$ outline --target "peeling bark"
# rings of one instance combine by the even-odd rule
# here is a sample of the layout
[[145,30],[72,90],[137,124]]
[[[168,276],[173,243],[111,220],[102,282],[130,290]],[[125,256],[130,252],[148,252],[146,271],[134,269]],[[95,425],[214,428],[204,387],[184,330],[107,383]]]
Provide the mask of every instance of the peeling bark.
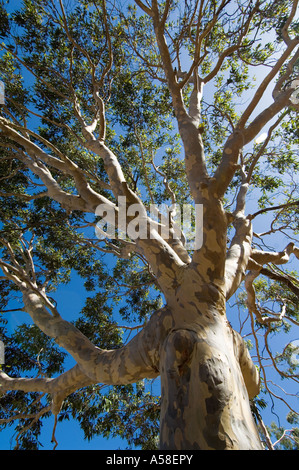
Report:
[[[44,390],[52,395],[54,414],[58,413],[64,398],[73,391],[89,384],[98,383],[113,385],[133,383],[142,379],[161,376],[162,392],[161,421],[161,449],[260,449],[261,445],[250,410],[249,399],[259,392],[259,377],[241,337],[234,333],[226,319],[226,306],[227,286],[235,276],[235,269],[228,269],[228,265],[245,267],[249,256],[248,248],[242,250],[242,243],[250,246],[251,234],[250,223],[238,213],[239,219],[229,258],[225,259],[227,219],[220,201],[211,196],[211,188],[209,185],[202,193],[206,203],[203,247],[194,252],[192,261],[188,264],[183,263],[164,241],[157,236],[155,240],[137,240],[137,247],[145,251],[166,298],[166,306],[154,314],[146,326],[128,344],[117,350],[103,350],[92,344],[81,332],[68,322],[63,320],[44,295],[39,294],[38,288],[15,267],[3,262],[2,268],[10,279],[17,283],[23,294],[25,309],[38,327],[72,355],[77,363],[76,367],[57,379],[11,379],[4,375],[0,375],[1,390],[16,389],[27,390]],[[229,281],[225,282],[225,268]],[[239,247],[236,254],[235,245]],[[164,242],[165,249],[161,251]]]
[[[203,244],[190,256],[180,241],[174,240],[173,231],[164,240],[157,228],[153,228],[145,207],[137,194],[130,189],[118,159],[105,142],[106,128],[104,99],[99,95],[104,82],[112,68],[113,56],[105,2],[101,2],[108,50],[108,59],[99,79],[95,72],[101,61],[95,64],[72,36],[61,0],[62,24],[69,40],[87,59],[91,70],[92,93],[95,101],[95,113],[88,126],[80,110],[79,98],[70,84],[69,98],[61,94],[60,98],[71,102],[82,137],[71,131],[82,147],[101,158],[109,181],[108,188],[115,198],[126,197],[126,209],[137,203],[149,238],[136,240],[134,250],[144,256],[165,298],[165,307],[154,313],[144,328],[127,344],[116,350],[104,350],[96,346],[73,325],[62,318],[45,293],[19,264],[9,244],[3,241],[8,254],[0,263],[4,276],[17,285],[23,295],[24,309],[41,330],[72,355],[76,362],[75,367],[56,378],[12,378],[0,370],[0,392],[9,390],[38,391],[49,393],[53,400],[52,410],[56,416],[65,397],[80,388],[97,383],[112,385],[133,383],[142,379],[161,376],[162,396],[160,449],[171,450],[211,450],[263,449],[251,412],[249,400],[259,393],[260,382],[258,372],[240,335],[233,331],[226,319],[226,301],[235,293],[244,277],[248,296],[248,307],[260,322],[280,321],[283,313],[275,318],[263,317],[256,305],[253,281],[261,273],[278,280],[278,275],[263,267],[268,263],[285,264],[292,253],[299,258],[299,249],[290,243],[282,252],[272,253],[252,249],[252,216],[245,217],[245,198],[258,156],[252,162],[247,176],[241,168],[241,180],[235,211],[229,215],[224,212],[222,199],[238,168],[242,150],[272,118],[289,105],[294,88],[285,86],[299,57],[294,51],[299,42],[298,37],[292,40],[286,31],[294,16],[298,2],[294,1],[292,11],[282,31],[282,37],[287,47],[261,83],[224,145],[220,162],[212,176],[208,174],[200,126],[203,86],[215,77],[228,55],[240,50],[255,13],[259,12],[260,2],[256,2],[248,12],[233,44],[220,53],[214,67],[205,78],[199,76],[198,67],[208,52],[203,44],[217,22],[221,12],[229,2],[222,0],[215,11],[213,19],[205,25],[203,19],[204,2],[197,3],[189,27],[196,32],[194,55],[189,71],[182,75],[176,72],[172,53],[167,44],[165,28],[171,5],[170,0],[160,4],[155,0],[146,5],[140,0],[134,2],[151,18],[163,69],[184,150],[186,176],[194,204],[203,204]],[[118,218],[118,207],[92,188],[84,170],[74,163],[53,144],[21,125],[0,116],[0,127],[13,157],[18,159],[43,182],[47,195],[66,209],[94,213],[98,206],[107,204],[115,210]],[[279,78],[273,91],[273,102],[248,124],[248,120],[256,109],[265,90],[280,72]],[[72,178],[77,195],[65,192],[51,172],[51,168]],[[193,85],[187,110],[183,98],[183,89],[188,82]],[[235,232],[227,251],[227,229],[229,221],[233,223]],[[289,279],[285,279],[296,294],[298,289]],[[54,88],[43,79],[43,84],[55,92]],[[128,257],[128,245],[122,252]]]
[[[233,332],[228,328],[222,328],[216,327],[197,332],[186,330],[175,330],[166,338],[161,356],[161,371],[162,395],[160,448],[167,450],[173,449],[184,450],[255,450],[262,449],[257,429],[254,422],[249,405],[248,392],[252,398],[258,391],[259,387],[258,375],[243,344],[235,342]],[[247,392],[245,381],[248,387]]]
[[241,337],[234,332],[225,320],[223,295],[216,294],[216,288],[203,285],[201,289],[194,281],[188,291],[188,301],[182,291],[173,303],[172,308],[164,308],[154,314],[148,324],[123,348],[108,351],[97,348],[78,330],[60,317],[51,315],[42,304],[40,297],[24,289],[24,300],[26,309],[36,324],[48,335],[52,337],[73,356],[77,363],[75,367],[56,379],[14,379],[1,372],[0,377],[0,392],[8,390],[43,391],[52,395],[52,412],[58,414],[64,398],[75,390],[94,383],[101,383],[113,385],[133,383],[146,377],[151,379],[161,374],[162,394],[161,421],[161,449],[259,449],[261,446],[250,410],[249,399],[256,395],[259,389],[259,376]]

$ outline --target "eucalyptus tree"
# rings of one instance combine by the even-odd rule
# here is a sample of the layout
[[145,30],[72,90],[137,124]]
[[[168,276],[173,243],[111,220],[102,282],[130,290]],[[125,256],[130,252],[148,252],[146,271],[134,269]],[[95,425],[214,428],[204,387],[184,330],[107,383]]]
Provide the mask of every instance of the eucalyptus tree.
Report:
[[[278,445],[297,446],[297,432],[266,427],[261,416],[266,399],[281,402],[289,409],[289,423],[296,424],[292,385],[284,391],[273,383],[272,372],[290,384],[298,382],[294,327],[298,326],[298,282],[295,271],[281,266],[299,258],[296,244],[298,204],[296,179],[298,147],[297,111],[299,43],[296,15],[298,1],[165,0],[121,2],[104,0],[24,0],[18,9],[1,2],[1,79],[5,87],[5,99],[1,107],[1,279],[2,337],[6,354],[0,377],[3,427],[19,420],[17,447],[36,448],[43,417],[53,413],[56,421],[71,416],[80,421],[86,437],[120,435],[133,445],[154,449],[160,421],[160,449],[272,449],[271,431]],[[72,312],[55,301],[55,290],[70,282],[74,273],[83,283],[87,298],[81,312]],[[16,309],[32,318],[12,331],[4,317]],[[143,381],[161,379],[161,398],[150,393]],[[273,353],[271,342],[279,332],[281,352]],[[65,288],[65,305],[75,309]],[[65,356],[71,356],[74,365],[67,370]]]

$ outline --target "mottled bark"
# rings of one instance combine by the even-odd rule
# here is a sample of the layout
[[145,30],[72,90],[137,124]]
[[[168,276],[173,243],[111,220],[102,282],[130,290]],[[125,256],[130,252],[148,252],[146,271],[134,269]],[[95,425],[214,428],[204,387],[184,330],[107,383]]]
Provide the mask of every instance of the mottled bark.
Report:
[[197,332],[186,330],[176,330],[170,334],[164,344],[161,359],[162,398],[160,448],[167,450],[173,449],[206,450],[257,450],[262,448],[258,433],[251,412],[245,382],[245,377],[248,384],[251,397],[257,393],[259,388],[258,375],[248,355],[242,353],[241,346],[228,326],[221,328],[216,326]]
[[[72,355],[77,363],[76,368],[57,381],[10,379],[2,374],[0,380],[2,391],[12,388],[46,390],[53,396],[53,410],[57,415],[64,397],[76,389],[95,382],[111,385],[133,383],[144,378],[152,378],[161,375],[162,391],[161,424],[161,449],[260,449],[261,445],[250,411],[249,398],[258,393],[258,378],[250,358],[240,340],[232,331],[227,322],[225,308],[226,300],[238,286],[246,269],[251,250],[251,224],[244,214],[244,191],[240,191],[238,207],[233,215],[236,233],[228,253],[226,255],[226,238],[228,219],[221,202],[214,190],[214,181],[206,177],[201,137],[194,122],[199,104],[198,91],[194,85],[195,101],[191,116],[182,108],[178,120],[185,151],[187,174],[195,202],[203,204],[203,246],[195,250],[191,259],[183,260],[168,241],[163,239],[155,228],[151,228],[150,238],[136,240],[136,250],[145,256],[165,297],[166,307],[153,315],[144,329],[122,348],[108,351],[96,347],[80,331],[63,319],[46,298],[13,261],[12,266],[2,261],[2,268],[9,279],[18,285],[23,294],[25,309],[38,327]],[[100,142],[91,142],[92,149],[102,156],[114,195],[127,197],[128,204],[138,204],[149,227],[150,222],[141,202],[128,188],[115,155]],[[98,198],[87,185],[79,169],[68,166],[68,162],[63,162],[67,171],[74,177],[81,199],[87,207],[93,207],[102,197]],[[43,171],[44,183],[49,176],[41,163],[36,171]],[[46,160],[47,156],[39,154],[40,159]],[[33,152],[28,143],[28,153]]]
[[[71,85],[68,96],[59,97],[71,102],[76,120],[81,130],[80,136],[64,123],[56,124],[69,131],[82,147],[101,158],[109,181],[99,186],[112,192],[111,201],[93,189],[85,170],[73,162],[52,143],[28,129],[26,125],[0,116],[0,126],[8,151],[39,178],[45,186],[45,193],[67,210],[95,213],[99,206],[114,208],[117,220],[119,208],[113,201],[126,197],[126,208],[137,203],[149,237],[138,240],[119,249],[118,255],[127,257],[130,247],[144,257],[165,298],[165,307],[153,314],[146,326],[127,344],[116,350],[104,350],[96,346],[72,324],[64,320],[33,277],[33,261],[29,251],[22,253],[32,269],[26,270],[19,263],[8,242],[1,239],[7,255],[0,262],[4,276],[18,287],[23,296],[24,309],[41,330],[72,355],[76,362],[75,367],[56,378],[12,378],[0,370],[0,393],[9,390],[37,391],[49,393],[53,400],[52,410],[56,416],[65,397],[79,388],[96,383],[113,385],[133,383],[141,379],[161,376],[162,395],[161,414],[161,449],[191,450],[258,449],[262,447],[250,409],[250,401],[259,391],[259,374],[242,339],[228,324],[226,316],[226,302],[236,291],[244,277],[249,309],[261,323],[275,319],[264,318],[256,305],[253,281],[260,273],[267,275],[266,263],[284,264],[292,253],[299,257],[299,249],[290,243],[283,252],[269,253],[252,249],[252,217],[245,215],[245,199],[253,171],[260,154],[252,161],[247,176],[241,167],[242,176],[234,213],[226,214],[221,201],[240,164],[242,148],[256,137],[262,128],[291,103],[292,87],[288,82],[299,55],[295,50],[299,42],[298,37],[291,39],[287,30],[295,14],[298,1],[294,1],[292,10],[281,32],[286,48],[260,84],[223,147],[221,160],[213,175],[208,175],[201,132],[201,101],[205,84],[214,79],[228,55],[240,50],[256,13],[260,11],[260,2],[256,2],[244,15],[244,21],[231,46],[220,52],[213,68],[206,77],[199,77],[198,67],[208,52],[203,44],[215,25],[228,2],[222,0],[214,11],[213,20],[204,22],[204,2],[197,2],[189,28],[195,31],[194,56],[188,72],[176,71],[165,28],[172,2],[134,0],[136,4],[151,18],[161,66],[170,93],[184,152],[186,174],[193,202],[203,205],[202,245],[190,255],[180,240],[174,240],[172,231],[166,240],[153,225],[139,196],[130,189],[118,159],[105,142],[106,129],[104,100],[100,97],[104,81],[111,70],[113,58],[105,1],[101,3],[107,43],[108,59],[99,75],[95,73],[101,61],[95,64],[72,36],[63,3],[59,2],[63,27],[72,46],[80,51],[89,62],[95,113],[90,123],[86,123],[80,109],[80,99]],[[273,102],[257,114],[248,125],[249,119],[256,110],[265,91],[276,76],[280,76],[273,90]],[[59,184],[59,179],[53,176],[55,171],[72,178],[77,194],[66,192]],[[183,97],[183,89],[188,83],[192,84],[188,110]],[[227,231],[230,222],[235,230],[227,251]],[[43,84],[55,92],[54,87],[41,78]],[[17,52],[10,51],[18,59]]]
[[162,393],[161,420],[161,449],[257,449],[261,448],[257,432],[250,412],[249,399],[256,395],[259,389],[259,377],[241,337],[234,332],[226,321],[224,296],[215,287],[204,284],[199,286],[197,270],[193,270],[193,274],[186,271],[178,293],[171,306],[156,312],[144,329],[125,346],[117,350],[106,351],[95,346],[77,329],[58,315],[51,314],[37,294],[24,287],[23,292],[25,308],[39,328],[43,331],[71,354],[78,363],[74,368],[55,379],[39,378],[35,379],[11,378],[1,371],[0,378],[1,393],[7,390],[39,391],[49,393],[53,399],[52,410],[54,414],[58,414],[64,398],[74,391],[85,386],[96,383],[111,384],[124,384],[133,383],[146,377],[151,378],[161,375]]
[[161,426],[161,449],[258,449],[262,448],[256,427],[250,410],[249,399],[254,397],[259,391],[259,375],[240,336],[234,332],[226,320],[224,292],[214,284],[204,282],[197,272],[198,268],[188,273],[176,296],[177,306],[171,311],[176,323],[169,333],[161,349],[160,368],[162,391]]

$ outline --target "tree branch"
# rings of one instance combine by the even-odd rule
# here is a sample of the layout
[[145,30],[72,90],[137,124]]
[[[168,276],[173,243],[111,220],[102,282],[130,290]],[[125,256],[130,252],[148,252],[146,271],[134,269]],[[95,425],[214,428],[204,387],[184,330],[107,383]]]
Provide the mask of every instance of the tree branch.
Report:
[[285,249],[280,252],[267,252],[259,250],[253,249],[250,256],[251,260],[252,260],[260,265],[271,263],[276,264],[286,264],[289,260],[289,258],[292,253],[299,259],[299,248],[295,246],[296,245],[292,242],[287,245]]
[[260,210],[253,214],[248,215],[248,217],[251,221],[259,215],[266,213],[266,212],[278,210],[287,208],[299,206],[299,201],[294,201],[292,202],[291,202],[283,204],[276,206],[260,209]]
[[[54,414],[58,414],[63,401],[70,394],[79,389],[92,384],[93,383],[90,378],[83,374],[79,366],[77,365],[68,371],[55,378],[11,378],[0,369],[0,393],[4,393],[10,390],[20,390],[27,393],[30,392],[43,392],[52,395],[52,405],[51,409]],[[18,415],[16,418],[19,419]]]
[[[94,212],[97,206],[102,203],[103,204],[113,205],[110,201],[103,196],[97,193],[90,187],[83,170],[82,170],[73,162],[64,155],[50,143],[37,135],[33,134],[52,150],[59,154],[60,159],[46,153],[40,147],[18,132],[14,129],[14,125],[5,119],[0,117],[0,128],[5,135],[23,147],[28,152],[28,157],[22,150],[15,147],[17,152],[16,156],[41,179],[47,188],[48,195],[58,202],[60,202],[62,206],[72,210],[80,210],[84,212]],[[43,162],[73,177],[79,194],[77,197],[63,191],[51,174],[48,168],[40,162]]]
[[247,193],[249,186],[247,180],[247,176],[242,168],[242,178],[243,182],[241,186],[237,197],[236,208],[232,215],[235,232],[226,256],[225,267],[225,276],[226,298],[228,300],[238,288],[245,274],[247,265],[251,254],[252,232],[252,225],[250,219],[245,216],[245,202]]
[[[291,97],[294,91],[293,85],[286,89],[282,89],[282,84],[280,79],[280,87],[275,86],[274,102],[269,106],[258,114],[249,125],[245,129],[245,126],[249,118],[258,105],[265,91],[271,82],[280,71],[296,47],[299,43],[299,38],[294,38],[288,45],[286,49],[259,86],[253,98],[239,120],[234,132],[228,138],[224,146],[221,162],[214,174],[214,183],[215,189],[219,197],[223,197],[226,190],[235,173],[241,150],[243,147],[254,139],[265,125],[276,115],[286,107],[292,106]],[[299,51],[297,51],[293,58],[289,60],[288,70],[284,77],[283,81],[290,74],[299,55]]]
[[[249,271],[245,277],[245,286],[247,294],[247,298],[246,302],[248,310],[255,315],[258,322],[264,325],[268,325],[274,322],[278,322],[282,321],[282,320],[285,315],[286,308],[285,303],[280,313],[276,313],[272,311],[266,309],[262,309],[257,305],[256,300],[255,289],[253,283],[255,279],[259,276],[260,272],[258,271]],[[270,315],[262,315],[266,313]]]
[[146,13],[150,16],[153,16],[153,10],[145,5],[141,0],[134,0],[137,5],[138,6]]
[[238,161],[242,148],[256,137],[261,130],[270,120],[287,106],[291,105],[290,98],[293,91],[291,88],[280,93],[272,104],[258,115],[246,129],[242,129],[238,126],[234,132],[228,138],[224,146],[221,162],[220,163],[214,174],[213,186],[219,197],[223,197],[227,188],[233,177],[238,166]]
[[282,67],[290,56],[293,51],[299,43],[299,39],[295,38],[290,42],[288,46],[284,52],[271,69],[271,70],[259,86],[253,98],[248,106],[243,113],[238,123],[238,128],[243,129],[250,116],[256,108],[269,84],[277,74],[278,74]]
[[[57,415],[65,398],[70,394],[79,389],[95,383],[99,383],[115,385],[133,383],[144,378],[154,378],[159,375],[160,353],[160,346],[164,341],[169,331],[173,326],[173,319],[171,313],[165,308],[158,310],[144,328],[125,346],[116,350],[102,350],[93,346],[86,338],[82,341],[83,335],[66,321],[52,323],[44,308],[32,293],[24,293],[25,304],[27,310],[41,330],[54,338],[58,344],[65,346],[71,353],[76,352],[72,357],[79,358],[79,362],[73,368],[56,378],[11,378],[0,369],[0,394],[9,390],[21,390],[25,392],[33,392],[37,391],[52,394],[52,412]],[[75,342],[72,347],[72,335]]]
[[[51,338],[55,339],[56,343],[70,353],[78,365],[82,374],[94,383],[101,383],[113,385],[133,383],[146,377],[153,378],[158,375],[160,345],[172,324],[173,320],[167,308],[161,309],[154,314],[149,322],[129,343],[117,350],[104,350],[97,347],[71,323],[65,320],[59,315],[53,315],[49,312],[50,302],[45,293],[37,292],[38,287],[34,287],[28,279],[23,276],[21,268],[9,266],[9,269],[13,271],[13,275],[9,274],[6,264],[2,262],[2,268],[5,275],[18,286],[23,296],[24,308],[41,331]],[[43,381],[31,382],[29,384],[47,384]],[[28,383],[25,379],[17,383],[23,385]]]
[[285,23],[281,31],[281,34],[284,41],[288,46],[292,40],[291,39],[288,33],[288,29],[291,23],[295,17],[297,12],[298,4],[298,0],[293,0],[292,8],[290,14]]
[[[280,313],[269,312],[268,310],[259,308],[256,303],[255,290],[253,284],[254,280],[261,274],[285,284],[298,296],[299,288],[289,279],[287,275],[278,274],[267,268],[263,268],[263,265],[271,263],[280,265],[281,264],[286,264],[289,260],[290,255],[293,253],[299,260],[299,250],[293,243],[289,243],[283,251],[279,252],[265,252],[258,250],[252,250],[250,258],[248,262],[247,268],[249,271],[245,278],[245,285],[247,293],[247,305],[250,312],[254,313],[259,323],[264,324],[269,324],[273,322],[281,321],[286,312],[286,305],[284,304]],[[270,313],[266,316],[261,315],[264,313]]]
[[263,268],[260,270],[260,274],[265,276],[273,280],[275,280],[284,284],[299,298],[299,286],[295,285],[292,281],[289,276],[282,273],[278,273],[268,268]]
[[200,114],[200,103],[202,96],[202,81],[198,75],[195,65],[192,67],[193,79],[193,90],[190,97],[190,107],[188,113],[185,107],[182,94],[182,83],[177,81],[177,75],[173,68],[171,57],[164,33],[164,25],[160,19],[157,5],[153,10],[153,23],[157,42],[168,86],[172,97],[172,101],[182,140],[184,145],[186,172],[191,192],[194,200],[199,203],[199,183],[208,181],[208,175],[206,166],[202,139],[198,129]]
[[[250,12],[246,21],[244,25],[241,29],[241,31],[238,38],[237,43],[229,47],[220,54],[217,62],[213,70],[203,79],[204,83],[208,83],[210,81],[216,76],[220,69],[225,59],[236,51],[240,50],[242,47],[242,42],[248,33],[250,25],[252,21],[254,16],[259,8],[259,1],[257,1],[255,5]],[[225,4],[230,2],[224,2]]]

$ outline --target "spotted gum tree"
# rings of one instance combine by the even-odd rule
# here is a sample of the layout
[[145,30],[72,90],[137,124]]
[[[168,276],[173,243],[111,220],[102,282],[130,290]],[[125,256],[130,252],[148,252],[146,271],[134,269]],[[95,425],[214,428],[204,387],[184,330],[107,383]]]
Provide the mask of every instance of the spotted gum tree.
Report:
[[[3,339],[8,341],[7,358],[0,373],[1,401],[7,406],[1,424],[29,418],[37,436],[39,418],[51,412],[57,417],[71,407],[88,436],[90,424],[108,436],[112,423],[104,429],[97,416],[112,408],[125,397],[135,405],[136,417],[149,416],[150,405],[160,415],[160,449],[252,449],[273,448],[270,436],[252,403],[262,387],[271,394],[260,347],[261,336],[273,369],[286,378],[296,379],[294,369],[278,366],[290,359],[291,343],[275,358],[268,345],[271,334],[298,325],[296,309],[298,282],[294,274],[280,267],[299,256],[294,240],[297,228],[294,216],[299,207],[296,198],[296,112],[298,108],[298,26],[295,20],[298,1],[273,1],[133,1],[129,7],[105,0],[44,1],[24,0],[20,9],[8,14],[1,4],[1,78],[5,86],[5,101],[1,108],[1,279],[2,308],[9,313],[12,297],[31,318],[31,326],[22,325],[10,336],[3,322]],[[80,275],[87,291],[92,293],[76,322],[53,299],[55,289],[70,281],[72,271]],[[202,208],[201,243],[190,246],[187,235],[176,229],[173,209],[191,205]],[[230,299],[236,299],[239,311],[229,319],[233,325],[249,323],[255,350],[255,364],[241,334],[228,321]],[[161,400],[151,402],[143,389],[125,388],[157,377],[161,378]],[[111,209],[117,237],[99,236],[99,216],[104,218]],[[170,210],[153,223],[148,207],[160,207],[167,202]],[[114,318],[127,321],[124,331],[136,329],[134,336],[126,342]],[[63,353],[70,355],[75,363],[68,371],[64,369]],[[105,386],[115,386],[115,395],[100,392]],[[25,414],[31,396],[33,413]],[[135,237],[126,229],[134,223]],[[255,222],[265,220],[263,231]],[[117,424],[121,436],[125,434],[121,423]],[[80,389],[80,408],[75,405]]]

